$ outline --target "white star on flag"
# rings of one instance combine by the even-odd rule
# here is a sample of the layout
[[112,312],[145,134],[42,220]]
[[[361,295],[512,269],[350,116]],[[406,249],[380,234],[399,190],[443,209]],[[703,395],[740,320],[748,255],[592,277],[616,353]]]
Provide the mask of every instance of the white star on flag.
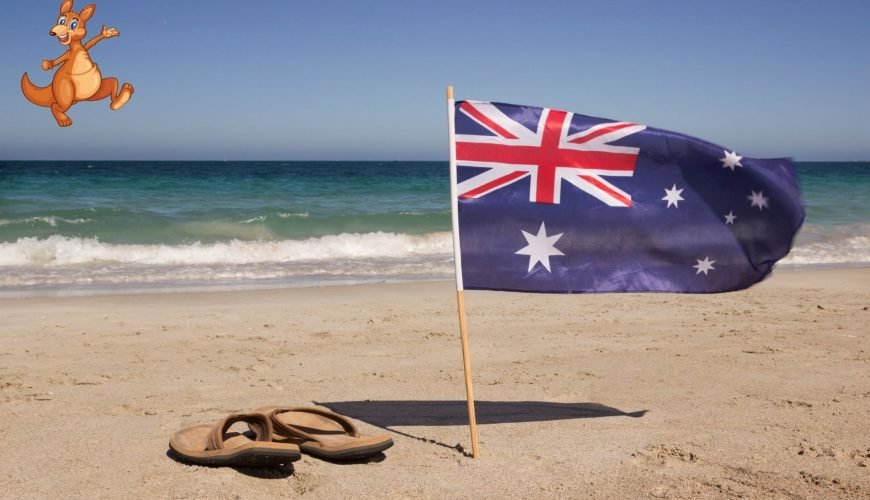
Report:
[[564,253],[554,247],[555,244],[561,237],[564,233],[551,236],[547,236],[544,222],[543,221],[536,236],[521,230],[528,244],[527,246],[515,252],[516,254],[529,256],[528,272],[530,272],[539,261],[549,273],[551,271],[549,257],[557,255],[564,255]]
[[760,211],[767,207],[768,207],[768,198],[764,197],[762,191],[757,192],[753,191],[751,195],[747,197],[751,202],[751,206],[753,207],[757,206]]
[[678,201],[685,201],[680,195],[684,189],[677,189],[675,183],[670,190],[666,189],[665,188],[666,196],[661,199],[668,202],[666,209],[672,206],[672,205],[678,208]]
[[706,255],[704,260],[697,259],[698,264],[692,267],[697,269],[696,275],[702,272],[707,275],[709,270],[715,270],[712,264],[716,262],[715,260],[710,260]]
[[733,210],[726,214],[724,216],[726,220],[726,224],[734,224],[734,221],[737,217],[733,214]]
[[744,167],[740,162],[743,157],[738,155],[734,151],[728,152],[727,150],[723,150],[725,157],[719,160],[723,163],[723,168],[729,168],[733,171],[735,171],[735,167]]

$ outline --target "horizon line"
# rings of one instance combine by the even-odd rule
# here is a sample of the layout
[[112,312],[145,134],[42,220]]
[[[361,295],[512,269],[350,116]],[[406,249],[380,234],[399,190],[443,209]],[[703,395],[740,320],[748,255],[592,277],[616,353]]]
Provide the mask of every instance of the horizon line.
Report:
[[[411,160],[397,159],[368,159],[364,160],[338,159],[265,159],[259,160],[253,159],[136,159],[18,159],[0,159],[0,162],[219,162],[253,163],[260,162],[350,162],[371,163],[375,162],[390,163],[400,162],[415,163],[449,162],[449,159],[415,159]],[[804,159],[792,157],[783,157],[796,162],[818,162],[841,163],[870,163],[870,159],[850,159],[842,160],[820,159]],[[777,159],[775,158],[754,158],[758,159]]]

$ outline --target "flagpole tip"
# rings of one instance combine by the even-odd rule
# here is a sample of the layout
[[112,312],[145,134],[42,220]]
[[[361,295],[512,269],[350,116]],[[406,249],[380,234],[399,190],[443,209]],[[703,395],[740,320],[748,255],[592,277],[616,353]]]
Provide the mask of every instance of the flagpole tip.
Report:
[[454,98],[453,91],[453,87],[452,85],[448,85],[447,88],[447,99],[449,100]]

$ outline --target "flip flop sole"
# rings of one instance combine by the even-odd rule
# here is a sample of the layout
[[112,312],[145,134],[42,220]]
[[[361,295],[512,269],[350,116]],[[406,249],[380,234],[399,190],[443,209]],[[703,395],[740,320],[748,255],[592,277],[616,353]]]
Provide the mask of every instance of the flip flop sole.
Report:
[[170,448],[185,462],[201,465],[214,466],[268,467],[275,467],[288,464],[301,459],[301,452],[288,448],[281,449],[272,447],[245,447],[229,450],[224,450],[220,453],[199,452],[194,450],[188,450],[175,446],[170,441]]
[[370,457],[387,449],[393,446],[394,442],[390,440],[363,446],[359,446],[351,448],[338,450],[327,450],[317,446],[304,443],[299,445],[300,450],[304,453],[320,458],[339,461],[361,459]]

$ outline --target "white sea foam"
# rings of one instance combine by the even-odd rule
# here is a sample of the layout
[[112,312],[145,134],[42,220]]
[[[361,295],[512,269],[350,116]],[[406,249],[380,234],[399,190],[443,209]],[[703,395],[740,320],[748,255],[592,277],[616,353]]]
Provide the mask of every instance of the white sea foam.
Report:
[[58,223],[71,224],[83,224],[93,222],[93,219],[75,218],[77,219],[68,219],[56,216],[40,216],[38,217],[32,217],[28,218],[11,220],[5,219],[0,219],[0,226],[4,225],[23,224],[28,224],[36,222],[47,224],[52,227],[57,227]]
[[267,216],[263,215],[240,221],[240,223],[247,224],[254,223],[263,222],[266,220]]
[[[281,212],[277,212],[275,215],[280,218],[284,219],[293,218],[306,218],[311,215],[307,212],[289,213]],[[244,220],[239,222],[245,224],[257,223],[261,223],[266,221],[272,216],[266,215],[262,215]]]
[[451,255],[451,236],[447,232],[416,235],[377,232],[364,234],[343,234],[302,240],[258,241],[235,240],[210,244],[196,243],[185,245],[145,245],[104,243],[92,238],[74,238],[55,235],[44,239],[29,237],[8,243],[0,243],[0,266],[63,266],[96,263],[118,263],[152,265],[183,265],[244,264],[318,261],[326,263],[339,260],[354,261],[365,259],[398,259],[425,256],[438,256]]
[[453,271],[450,233],[419,235],[386,233],[344,234],[304,240],[264,241],[231,241],[226,243],[178,245],[141,245],[104,243],[97,240],[54,236],[45,239],[23,238],[11,243],[0,243],[0,296],[21,293],[76,293],[97,290],[180,289],[221,287],[300,286],[449,278]]
[[870,264],[870,225],[866,224],[834,225],[806,225],[802,230],[793,249],[788,256],[780,262],[784,265],[804,266],[817,265],[858,264]]

